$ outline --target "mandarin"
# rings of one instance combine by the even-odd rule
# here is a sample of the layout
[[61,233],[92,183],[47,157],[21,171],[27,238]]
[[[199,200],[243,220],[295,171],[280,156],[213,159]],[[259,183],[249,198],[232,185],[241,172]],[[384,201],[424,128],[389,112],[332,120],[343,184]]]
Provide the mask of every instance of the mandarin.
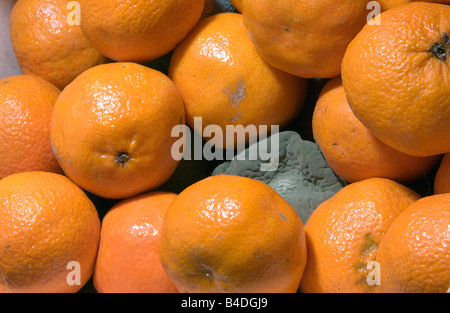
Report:
[[306,250],[304,233],[301,220],[293,208],[277,193],[265,183],[249,178],[230,175],[217,175],[205,179],[190,186],[180,193],[170,206],[166,213],[160,239],[159,251],[162,265],[180,292],[296,292],[306,263]]
[[363,293],[376,292],[378,288],[377,284],[369,284],[370,265],[375,259],[380,244],[391,225],[400,213],[421,197],[412,190],[391,180],[382,178],[372,178],[347,185],[331,198],[318,206],[305,225],[308,260],[300,286],[300,290],[305,293]]
[[61,90],[80,74],[89,68],[107,62],[106,58],[93,48],[84,35],[79,24],[68,24],[68,0],[18,0],[13,9],[10,16],[10,27],[11,39],[17,60],[23,74],[35,75],[43,78],[53,84]]
[[[291,123],[300,112],[306,98],[307,86],[306,80],[275,69],[262,59],[246,33],[241,13],[222,13],[203,19],[175,50],[170,64],[169,75],[179,89],[185,103],[187,124],[208,140],[213,136],[205,129],[213,127],[213,133],[220,131],[223,135],[223,140],[213,140],[216,147],[230,149],[240,147],[253,135],[259,135],[260,125],[268,126],[277,125],[282,129]],[[233,126],[241,125],[245,128],[255,126],[255,133],[236,139],[226,130],[228,125]],[[202,118],[202,126],[195,123],[195,117]],[[226,141],[228,135],[234,142]]]
[[369,12],[366,7],[369,1],[365,0],[347,0],[343,1],[321,0],[312,1],[306,0],[281,0],[277,1],[254,0],[250,1],[243,1],[242,11],[245,25],[248,33],[262,57],[273,66],[291,74],[307,78],[331,78],[339,75],[341,70],[341,62],[347,47],[351,40],[355,37],[365,24]]
[[52,152],[50,138],[50,127],[54,105],[61,91],[50,83],[41,78],[28,75],[18,75],[4,78],[0,80],[0,156],[0,179],[11,174],[28,171],[46,171],[58,173],[62,173],[60,166]]
[[148,62],[155,59],[171,51],[188,33],[198,22],[203,12],[205,0],[157,0],[135,1],[121,1],[119,5],[116,0],[79,0],[82,8],[81,13],[81,27],[85,35],[94,47],[104,55],[116,61]]
[[444,293],[448,291],[450,284],[450,193],[424,197],[410,206],[398,216],[389,229],[380,244],[376,260],[380,264],[381,272],[381,290],[385,293],[391,292],[396,293],[404,292],[411,293]]
[[409,183],[422,178],[438,165],[441,156],[418,157],[405,154],[386,145],[374,136],[370,132],[354,115],[347,101],[340,76],[329,81],[320,93],[313,115],[313,135],[327,162],[337,175],[350,183],[374,177],[388,178],[401,183]]
[[437,172],[435,176],[434,185],[434,194],[450,193],[450,153],[446,153],[448,154],[445,154],[440,164]]
[[348,102],[355,115],[369,130],[372,134],[388,145],[404,153],[417,156],[426,156],[442,154],[450,150],[450,6],[441,4],[414,2],[380,13],[381,25],[366,25],[350,44],[345,54],[342,65],[342,79]]
[[172,130],[175,126],[184,125],[185,115],[183,101],[176,87],[168,77],[160,72],[136,63],[117,62],[97,66],[86,71],[67,86],[58,98],[54,110],[51,131],[51,139],[55,156],[66,174],[83,189],[104,198],[127,198],[157,187],[164,183],[173,173],[179,162],[172,157],[171,152],[172,146],[177,139],[171,136]]
[[450,4],[450,0],[378,0],[379,3],[381,7],[382,11],[385,11],[401,5],[406,4],[412,2],[418,1],[423,2],[432,2],[437,3]]
[[171,192],[151,192],[138,196],[129,198],[114,205],[106,214],[102,221],[100,243],[94,273],[94,286],[97,291],[103,293],[169,293],[178,292],[176,287],[167,275],[161,265],[158,252],[160,233],[166,211],[177,195]]
[[37,293],[76,292],[82,288],[90,278],[93,272],[100,234],[100,220],[95,206],[82,190],[66,177],[58,174],[38,171],[14,174],[0,180],[0,292],[27,293]]

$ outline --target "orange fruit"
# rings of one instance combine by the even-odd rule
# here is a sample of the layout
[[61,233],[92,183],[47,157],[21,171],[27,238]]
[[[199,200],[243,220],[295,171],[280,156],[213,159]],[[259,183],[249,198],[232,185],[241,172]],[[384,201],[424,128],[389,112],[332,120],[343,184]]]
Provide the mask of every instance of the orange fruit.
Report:
[[364,0],[354,0],[338,1],[322,0],[313,2],[306,0],[283,0],[277,1],[254,0],[250,1],[243,1],[242,11],[246,28],[252,40],[263,58],[273,66],[289,73],[308,78],[330,78],[340,75],[341,62],[348,44],[363,27],[369,12],[366,8],[368,1]]
[[124,200],[115,205],[107,212],[102,221],[101,238],[94,273],[94,286],[97,291],[103,293],[166,293],[177,292],[176,288],[163,269],[159,257],[158,248],[161,229],[165,213],[177,195],[170,192],[151,192]]
[[199,20],[203,12],[205,0],[162,0],[140,1],[122,1],[119,6],[116,0],[99,1],[95,0],[79,0],[82,8],[81,13],[81,27],[85,35],[95,48],[104,55],[116,61],[125,61],[144,62],[153,60],[169,52],[183,39]]
[[434,194],[450,193],[450,153],[446,153],[448,154],[445,154],[440,164],[434,180]]
[[235,7],[237,11],[242,12],[243,2],[243,0],[230,0],[230,1],[234,7]]
[[378,250],[377,259],[381,268],[381,292],[432,293],[444,293],[448,291],[450,284],[450,193],[428,196],[417,201],[400,214],[393,223],[381,242]]
[[45,171],[61,173],[61,169],[52,152],[50,140],[50,126],[54,105],[60,92],[55,86],[41,78],[27,75],[18,75],[4,78],[0,80],[0,160],[0,179],[11,174],[28,171]]
[[427,156],[445,153],[450,151],[450,57],[450,6],[431,3],[414,2],[381,13],[381,25],[366,25],[348,47],[342,65],[342,80],[349,104],[356,116],[375,136],[388,145],[404,153],[417,156]]
[[[235,13],[222,13],[203,19],[174,51],[169,68],[169,76],[174,82],[182,95],[185,104],[187,124],[201,134],[208,127],[215,127],[223,132],[223,141],[215,138],[213,143],[219,148],[233,148],[245,143],[244,137],[235,139],[232,134],[226,132],[226,126],[241,125],[245,127],[252,125],[256,128],[255,136],[258,132],[261,125],[277,125],[281,128],[286,127],[299,113],[306,97],[307,81],[283,72],[272,67],[262,59],[246,33],[241,14]],[[196,117],[202,117],[202,125],[193,123]],[[234,140],[234,144],[225,140],[228,135]],[[204,138],[209,140],[212,136],[205,131]],[[251,135],[247,135],[247,140]]]
[[421,197],[410,189],[391,180],[382,178],[372,178],[347,185],[331,198],[320,204],[310,217],[305,226],[308,260],[300,286],[300,290],[305,293],[362,293],[375,292],[379,287],[375,284],[369,284],[370,272],[368,265],[375,260],[379,245],[393,222],[399,214]]
[[401,5],[404,4],[412,2],[412,0],[380,0],[378,1],[379,3],[382,11],[385,11],[390,9]]
[[386,145],[374,136],[370,132],[355,116],[349,106],[342,84],[341,78],[337,77],[329,81],[322,90],[320,94],[314,110],[312,127],[314,138],[327,162],[336,174],[348,182],[354,182],[375,177],[388,178],[401,183],[412,182],[422,178],[436,167],[442,156],[417,157],[404,154]]
[[180,292],[240,292],[244,293],[261,292],[296,292],[306,263],[306,248],[302,222],[294,210],[284,199],[265,183],[249,178],[230,175],[219,175],[209,177],[190,186],[180,193],[170,206],[166,213],[161,233],[159,251],[162,265],[177,287]]
[[106,58],[93,48],[82,32],[79,25],[72,25],[68,23],[68,16],[71,12],[68,8],[68,1],[64,0],[18,0],[13,9],[10,16],[10,30],[13,47],[20,67],[23,74],[28,74],[42,77],[56,86],[61,90],[77,76],[90,67],[106,62]]
[[[381,8],[383,11],[391,9],[398,6],[412,2],[414,2],[417,0],[380,0],[378,1],[381,6]],[[420,0],[420,2],[433,2],[437,3],[450,4],[450,0]]]
[[55,105],[52,122],[51,137],[54,152],[65,173],[76,183],[85,190],[104,198],[126,198],[157,187],[166,181],[171,176],[178,164],[171,156],[172,144],[179,139],[171,137],[172,128],[180,124],[184,124],[184,108],[181,96],[172,81],[162,73],[139,64],[118,62],[98,66],[85,71],[66,87],[59,97]]
[[32,292],[43,293],[66,292],[77,292],[88,280],[92,274],[98,245],[100,230],[100,221],[95,207],[83,191],[66,177],[58,174],[46,172],[26,172],[14,174],[0,180],[0,292],[14,292],[19,293]]

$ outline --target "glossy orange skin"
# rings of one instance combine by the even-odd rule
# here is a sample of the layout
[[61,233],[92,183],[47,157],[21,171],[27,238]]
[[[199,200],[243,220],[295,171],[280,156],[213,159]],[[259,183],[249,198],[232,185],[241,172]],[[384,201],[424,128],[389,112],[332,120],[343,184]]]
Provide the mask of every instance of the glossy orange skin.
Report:
[[12,174],[27,171],[46,171],[58,173],[62,173],[60,166],[52,152],[50,140],[50,126],[53,108],[60,91],[55,86],[41,78],[25,75],[19,75],[4,78],[0,80],[0,161],[0,179]]
[[242,13],[247,31],[262,57],[273,66],[291,74],[307,78],[330,78],[340,75],[341,62],[347,47],[350,42],[362,28],[366,22],[366,18],[369,12],[366,7],[369,0],[350,0],[340,1],[322,0],[318,1],[300,0],[281,0],[277,1],[253,0],[251,1],[243,1]]
[[398,293],[402,292],[411,293],[443,293],[448,292],[450,284],[450,193],[423,197],[406,209],[394,222],[383,239],[379,247],[377,259],[381,267],[381,290],[386,293],[391,292]]
[[450,153],[446,153],[448,154],[445,154],[440,164],[434,180],[434,194],[450,193]]
[[[246,33],[241,13],[222,13],[207,18],[201,21],[174,51],[169,68],[169,76],[174,82],[182,95],[186,108],[186,116],[187,124],[201,133],[208,125],[215,125],[223,131],[224,141],[215,141],[216,147],[221,147],[231,148],[240,146],[245,140],[236,140],[234,145],[226,142],[226,125],[241,125],[245,127],[253,124],[259,131],[259,125],[277,125],[282,129],[291,123],[302,109],[306,97],[307,87],[307,80],[283,72],[274,68],[262,59]],[[203,129],[195,125],[194,117],[202,117]],[[210,140],[210,135],[204,134],[205,140]]]
[[95,48],[104,55],[116,61],[125,61],[144,62],[153,60],[171,51],[187,34],[196,24],[199,20],[203,11],[205,0],[158,0],[122,1],[120,5],[114,0],[79,0],[82,8],[81,13],[81,27],[83,32]]
[[[415,2],[417,0],[379,0],[378,2],[380,3],[381,7],[382,10],[385,11],[401,5],[406,4],[411,2]],[[446,4],[450,4],[450,0],[421,0],[418,2],[429,2]]]
[[97,292],[104,293],[173,293],[178,291],[173,283],[162,268],[159,257],[158,248],[160,233],[165,213],[177,195],[170,192],[150,192],[145,194],[123,200],[111,208],[102,220],[101,237],[94,273],[94,285]]
[[172,128],[184,123],[184,106],[181,96],[172,81],[162,73],[139,64],[118,62],[98,66],[87,70],[66,87],[56,102],[52,120],[51,137],[54,152],[65,173],[75,182],[84,189],[105,198],[127,198],[157,187],[163,183],[171,176],[178,164],[171,156],[172,144],[179,139],[171,136]]
[[348,182],[354,182],[375,177],[388,178],[401,183],[408,183],[422,178],[438,165],[442,156],[418,157],[407,155],[388,146],[372,135],[368,129],[356,118],[347,101],[341,78],[337,77],[327,83],[320,94],[314,110],[312,127],[315,140],[327,162],[336,174]]
[[306,263],[306,249],[303,227],[300,219],[292,207],[272,189],[264,183],[250,178],[228,175],[218,175],[209,177],[192,185],[179,194],[166,213],[161,235],[159,251],[162,265],[176,285],[180,292],[296,292]]
[[[377,137],[386,144],[404,153],[417,156],[426,156],[442,154],[450,151],[450,73],[450,44],[443,44],[450,33],[450,6],[441,4],[415,2],[380,13],[381,25],[366,25],[349,45],[342,63],[342,80],[349,104],[358,119]],[[448,57],[439,57],[430,51],[438,44]]]
[[[83,191],[66,177],[58,174],[46,172],[27,172],[8,176],[0,181],[0,274],[0,293],[69,293],[77,292],[88,281],[92,274],[97,251],[100,232],[100,222],[96,208]],[[71,273],[74,269],[68,265],[72,261],[79,262],[80,284],[69,284],[67,279],[72,277]]]
[[13,9],[10,16],[10,30],[13,47],[22,73],[39,76],[52,83],[61,90],[77,76],[90,67],[106,62],[106,58],[93,48],[82,32],[79,25],[70,25],[67,21],[67,17],[71,11],[67,9],[68,1],[64,0],[18,0]]
[[367,268],[368,263],[375,260],[379,245],[391,225],[400,213],[421,197],[410,189],[391,180],[380,178],[373,178],[349,184],[332,197],[317,207],[305,225],[308,259],[300,287],[301,292],[308,293],[369,293],[378,291],[378,285],[369,285],[366,279],[370,272]]

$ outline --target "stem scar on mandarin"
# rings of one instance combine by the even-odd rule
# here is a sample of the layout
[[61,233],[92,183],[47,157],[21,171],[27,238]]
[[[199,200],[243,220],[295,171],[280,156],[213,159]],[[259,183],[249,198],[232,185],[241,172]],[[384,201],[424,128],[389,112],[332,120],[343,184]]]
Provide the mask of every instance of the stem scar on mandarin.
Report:
[[441,42],[435,42],[429,51],[431,53],[438,58],[443,61],[446,61],[448,55],[447,51],[450,45],[450,42],[449,37],[447,33],[444,33],[443,37]]

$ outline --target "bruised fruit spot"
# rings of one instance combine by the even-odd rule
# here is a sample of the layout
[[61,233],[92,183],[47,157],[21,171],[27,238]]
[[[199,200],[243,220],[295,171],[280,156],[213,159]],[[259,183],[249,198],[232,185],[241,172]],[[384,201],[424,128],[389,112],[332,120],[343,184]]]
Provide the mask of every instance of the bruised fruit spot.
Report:
[[129,161],[130,157],[128,153],[124,152],[119,152],[116,156],[114,163],[118,164],[123,168],[125,164]]
[[233,123],[237,121],[242,117],[242,113],[238,110],[237,114],[233,116],[234,117],[230,119],[230,122]]
[[363,245],[361,250],[361,254],[364,255],[369,253],[373,250],[377,248],[378,248],[378,244],[373,238],[372,234],[368,233],[367,233],[365,237],[365,241]]
[[237,85],[235,89],[231,90],[231,86],[227,86],[227,88],[223,91],[225,95],[229,98],[230,102],[230,106],[235,107],[237,108],[237,112],[234,117],[229,121],[234,122],[241,118],[242,114],[238,108],[241,102],[245,99],[246,95],[246,90],[245,82],[241,76],[240,78],[239,76]]
[[359,262],[353,265],[353,268],[355,272],[356,272],[358,277],[355,282],[359,285],[366,287],[368,286],[367,281],[368,270],[367,269],[367,263],[363,262],[364,261],[359,261]]
[[366,270],[367,266],[363,262],[359,262],[354,265],[354,270],[359,273],[360,272],[364,272]]
[[236,87],[232,92],[230,92],[231,88],[229,85],[225,92],[228,97],[232,103],[236,105],[236,106],[240,104],[241,101],[245,99],[246,95],[246,90],[245,92],[246,87],[245,82],[242,77],[239,77],[237,86]]
[[366,284],[367,264],[368,264],[366,259],[370,256],[367,255],[375,249],[377,249],[379,245],[378,244],[374,239],[372,234],[368,232],[365,236],[364,242],[362,246],[360,251],[361,259],[354,263],[353,266],[354,271],[360,275],[358,282],[358,284]]

